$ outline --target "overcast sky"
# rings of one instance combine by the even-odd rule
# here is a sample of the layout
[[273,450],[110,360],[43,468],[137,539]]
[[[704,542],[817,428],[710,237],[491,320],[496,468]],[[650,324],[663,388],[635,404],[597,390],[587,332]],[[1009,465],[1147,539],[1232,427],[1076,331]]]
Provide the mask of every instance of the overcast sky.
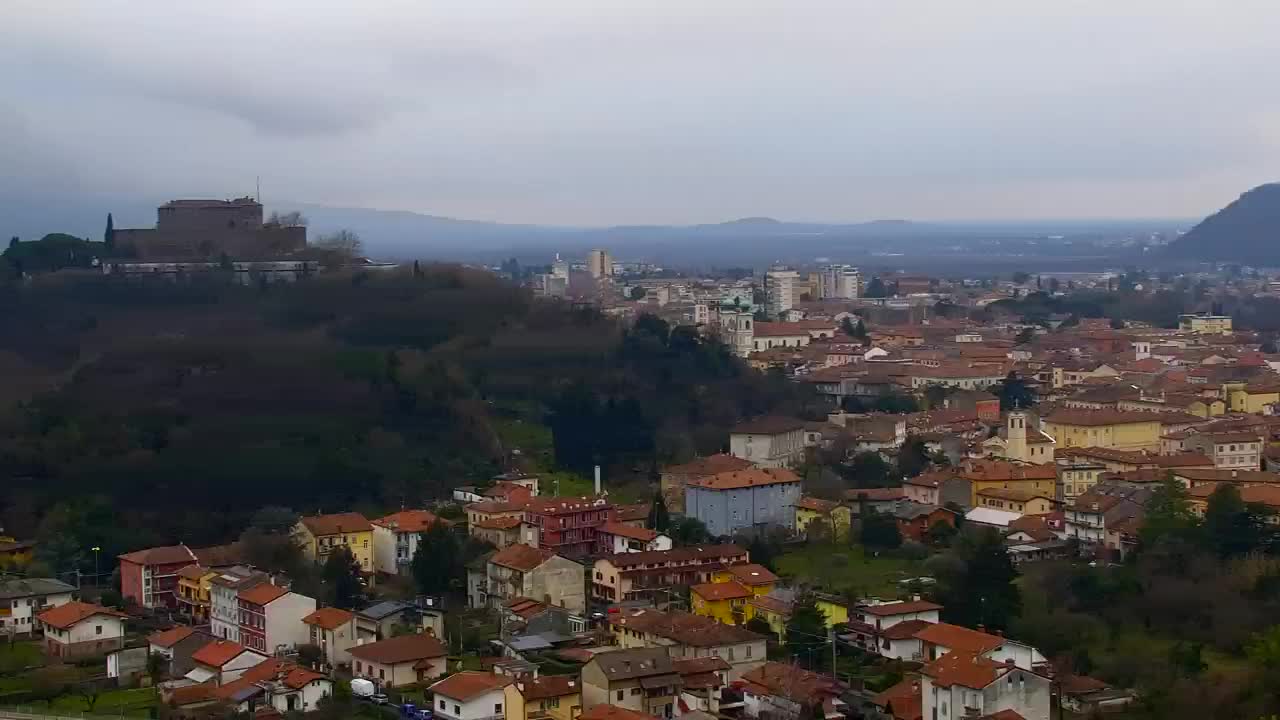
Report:
[[0,178],[26,186],[167,196],[249,193],[260,174],[265,198],[419,211],[465,218],[572,224],[703,222],[758,214],[800,220],[1187,217],[1205,215],[1280,169],[1279,3],[1274,0],[548,0],[272,0],[197,2],[162,0],[3,0],[0,17]]

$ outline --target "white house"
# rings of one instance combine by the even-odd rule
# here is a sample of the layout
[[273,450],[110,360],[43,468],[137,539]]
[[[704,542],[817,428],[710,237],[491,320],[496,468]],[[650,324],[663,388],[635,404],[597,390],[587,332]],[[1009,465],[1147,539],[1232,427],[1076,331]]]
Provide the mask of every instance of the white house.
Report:
[[210,579],[210,632],[214,637],[238,643],[240,639],[239,627],[240,623],[239,592],[269,581],[268,574],[244,566],[234,566],[222,570]]
[[240,623],[240,642],[248,648],[267,654],[273,654],[282,649],[290,649],[310,642],[310,628],[301,621],[317,609],[315,598],[295,593],[270,583],[263,583],[239,593]]
[[922,717],[943,720],[973,717],[999,717],[998,713],[1009,711],[1026,720],[1050,720],[1050,680],[1033,672],[1018,667],[1012,663],[1003,663],[965,653],[949,653],[923,667],[921,673]]
[[347,665],[350,661],[349,649],[357,644],[356,620],[354,613],[340,608],[329,607],[318,609],[303,618],[301,622],[309,628],[309,644],[319,647],[323,653],[325,661],[331,665]]
[[27,635],[37,630],[36,615],[47,609],[63,605],[71,601],[74,587],[58,580],[47,578],[32,578],[28,579],[13,579],[0,581],[0,636],[19,635]]
[[422,682],[436,678],[447,672],[446,650],[439,640],[428,634],[416,634],[396,637],[352,647],[348,652],[352,659],[351,669],[354,677],[371,680],[381,688],[390,688]]
[[939,622],[940,605],[917,599],[909,601],[880,603],[876,602],[852,608],[848,624],[849,633],[841,637],[851,644],[867,652],[875,653],[887,658],[905,660],[918,660],[922,657],[921,644],[915,633],[931,624]]
[[238,679],[220,686],[214,693],[216,697],[233,705],[237,711],[244,712],[268,706],[282,714],[299,712],[304,713],[316,710],[321,700],[332,694],[332,680],[320,673],[301,667],[292,661],[273,658],[261,662],[245,671]]
[[221,685],[229,683],[241,677],[244,672],[268,659],[265,655],[246,648],[238,643],[225,640],[215,640],[196,650],[192,655],[193,669],[186,674],[186,678],[196,683],[202,683],[212,680],[216,684]]
[[413,557],[416,552],[419,535],[441,520],[434,514],[425,510],[405,510],[371,521],[373,538],[374,567],[377,572],[389,574],[407,574]]
[[776,468],[789,468],[800,464],[804,458],[804,423],[799,419],[780,417],[762,417],[739,424],[730,430],[730,453],[734,456],[747,460],[759,467]]
[[47,656],[59,658],[72,658],[106,654],[123,646],[126,614],[116,610],[78,601],[71,601],[45,610],[36,616],[37,623],[44,635],[44,651]]
[[663,550],[668,550],[673,547],[671,539],[668,535],[641,527],[637,527],[617,522],[607,522],[597,528],[597,535],[605,535],[609,544],[609,554]]
[[505,717],[505,687],[515,681],[513,677],[476,671],[462,671],[432,685],[428,688],[434,696],[433,712],[435,716],[451,720],[491,720]]

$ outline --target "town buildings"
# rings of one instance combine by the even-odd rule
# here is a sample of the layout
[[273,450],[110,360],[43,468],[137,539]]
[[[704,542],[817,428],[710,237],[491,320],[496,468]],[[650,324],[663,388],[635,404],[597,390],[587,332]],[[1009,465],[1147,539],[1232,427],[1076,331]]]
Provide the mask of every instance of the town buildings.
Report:
[[425,510],[405,510],[370,521],[373,543],[374,569],[378,572],[388,574],[408,574],[410,565],[417,549],[419,535],[429,529],[436,523],[441,521],[435,514]]
[[612,539],[602,534],[599,529],[606,524],[617,520],[616,510],[608,500],[601,496],[590,497],[551,497],[531,499],[524,508],[521,533],[523,543],[556,554],[564,558],[576,559],[609,552]]
[[354,646],[347,650],[352,660],[351,669],[354,677],[372,680],[379,688],[392,688],[418,683],[437,678],[447,673],[447,652],[440,640],[428,634],[411,634]]
[[515,681],[512,677],[476,671],[461,671],[433,684],[428,688],[435,698],[432,710],[434,716],[450,720],[494,720],[507,717],[506,693],[504,689]]
[[320,647],[325,662],[331,665],[347,665],[351,661],[349,650],[357,644],[355,616],[352,612],[339,608],[328,607],[318,609],[302,618],[301,622],[307,626],[309,634],[308,644]]
[[670,600],[669,594],[673,588],[712,581],[713,574],[726,566],[749,563],[749,554],[739,546],[727,544],[675,548],[670,550],[622,554],[604,557],[596,560],[592,568],[591,595],[594,600],[610,603],[638,600],[661,602]]
[[[503,603],[519,597],[541,599],[579,615],[585,613],[586,597],[582,565],[548,550],[517,544],[498,551],[489,556],[480,567],[469,571],[468,586],[470,607],[499,608]],[[638,556],[648,553],[634,553]]]
[[797,466],[803,461],[805,449],[804,436],[804,423],[798,419],[782,417],[762,417],[738,424],[730,432],[730,453],[735,457],[746,460],[757,467],[768,468],[788,468]]
[[650,647],[638,646],[596,654],[582,669],[582,703],[587,710],[600,705],[611,705],[641,713],[651,717],[671,718],[677,716],[676,703],[682,683],[666,647]]
[[71,659],[103,654],[124,647],[124,619],[129,616],[116,610],[78,601],[69,601],[44,610],[36,616],[36,621],[43,636],[43,650],[46,655],[54,658]]
[[741,627],[723,624],[710,618],[677,611],[666,612],[650,609],[629,609],[609,616],[609,623],[615,644],[622,648],[651,647],[667,648],[671,657],[684,659],[711,656],[720,657],[731,665],[726,675],[730,681],[737,680],[745,673],[761,665],[766,659],[766,638]]
[[965,652],[953,652],[927,663],[921,671],[922,716],[926,718],[979,717],[997,720],[1020,718],[1027,720],[1050,720],[1051,683],[1048,678],[1010,663],[999,662]]
[[789,469],[771,468],[728,472],[692,481],[686,487],[685,510],[686,516],[695,518],[705,524],[709,533],[714,536],[727,536],[744,531],[756,531],[772,526],[791,528],[794,524],[794,509],[801,496],[801,485],[799,477]]
[[766,312],[772,318],[777,318],[781,313],[794,307],[799,303],[801,291],[799,275],[796,271],[778,267],[769,269],[765,276]]
[[13,578],[0,581],[0,638],[32,634],[39,629],[37,617],[43,611],[72,602],[73,586],[53,578]]
[[286,226],[264,223],[263,206],[253,198],[244,197],[231,200],[187,199],[169,201],[158,208],[156,227],[150,228],[112,230],[115,247],[128,250],[133,258],[146,261],[185,259],[208,259],[217,260],[221,257],[255,259],[289,255],[306,248],[306,228],[302,226]]
[[241,616],[239,600],[239,593],[263,583],[270,583],[271,579],[267,574],[245,566],[233,566],[220,571],[209,580],[210,588],[210,631],[216,638],[240,643],[240,624]]
[[150,548],[118,556],[122,597],[144,608],[178,609],[179,571],[189,565],[197,563],[197,559],[190,549],[183,545]]
[[348,549],[364,573],[374,573],[373,526],[363,515],[353,512],[302,517],[294,528],[294,536],[301,545],[305,556],[318,563],[324,563],[330,553],[337,548],[344,547]]
[[301,621],[316,610],[316,600],[268,582],[238,592],[239,618],[239,642],[249,649],[270,655],[284,649],[290,649],[310,641],[310,629]]

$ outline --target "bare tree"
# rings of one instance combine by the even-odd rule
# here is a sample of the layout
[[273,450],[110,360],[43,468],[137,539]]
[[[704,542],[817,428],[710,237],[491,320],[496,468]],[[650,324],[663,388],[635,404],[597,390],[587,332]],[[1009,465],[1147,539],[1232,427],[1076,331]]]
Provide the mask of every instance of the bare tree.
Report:
[[267,223],[288,227],[299,227],[308,225],[309,221],[300,211],[292,211],[284,213],[273,211]]
[[330,234],[322,235],[315,241],[314,246],[321,249],[340,254],[348,258],[360,257],[363,249],[363,244],[358,234],[348,229],[342,229]]

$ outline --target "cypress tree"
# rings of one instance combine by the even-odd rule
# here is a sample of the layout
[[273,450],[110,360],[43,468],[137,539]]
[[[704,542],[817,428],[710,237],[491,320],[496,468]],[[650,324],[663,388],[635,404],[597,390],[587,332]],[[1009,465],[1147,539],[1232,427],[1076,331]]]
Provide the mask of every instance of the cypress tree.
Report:
[[106,249],[110,250],[114,249],[114,231],[113,218],[111,213],[108,214],[104,236],[104,242]]

